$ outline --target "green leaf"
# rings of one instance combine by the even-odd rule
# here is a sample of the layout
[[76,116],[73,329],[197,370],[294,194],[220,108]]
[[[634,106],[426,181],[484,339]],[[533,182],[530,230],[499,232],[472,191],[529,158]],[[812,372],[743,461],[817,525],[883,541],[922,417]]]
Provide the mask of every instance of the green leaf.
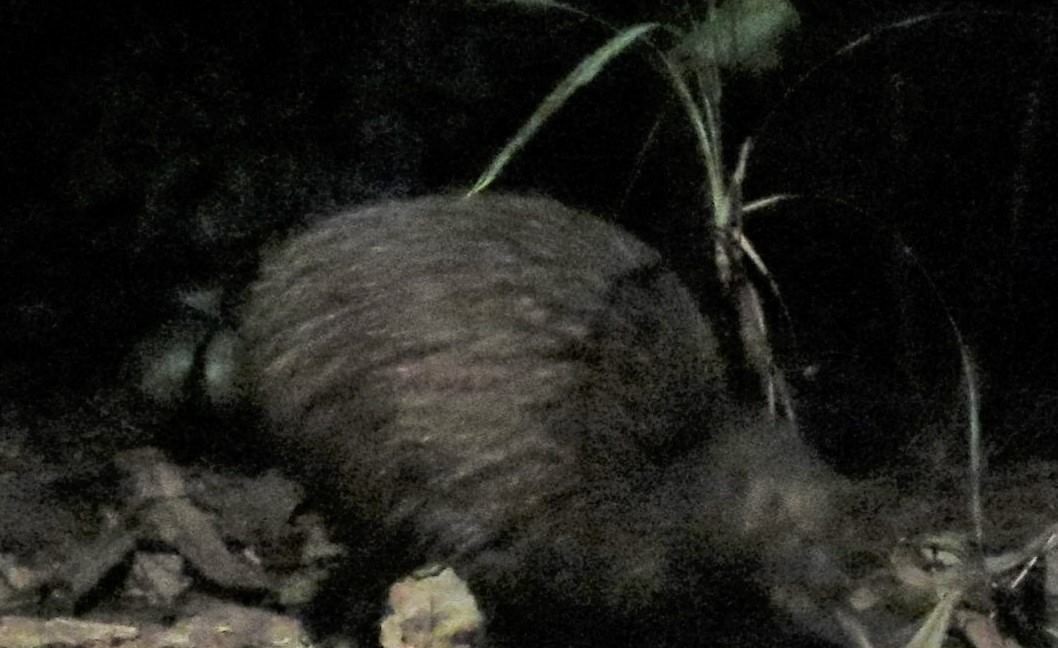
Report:
[[782,37],[797,27],[799,23],[799,16],[788,0],[728,0],[710,13],[709,17],[689,32],[679,47],[680,51],[688,55],[699,65],[731,69],[744,69],[760,71],[776,67],[779,62],[777,47]]
[[576,66],[541,103],[533,113],[495,158],[467,195],[479,193],[492,183],[506,165],[520,149],[524,147],[549,118],[561,108],[570,97],[580,88],[593,80],[606,65],[645,34],[657,27],[657,23],[643,23],[627,28],[616,35]]

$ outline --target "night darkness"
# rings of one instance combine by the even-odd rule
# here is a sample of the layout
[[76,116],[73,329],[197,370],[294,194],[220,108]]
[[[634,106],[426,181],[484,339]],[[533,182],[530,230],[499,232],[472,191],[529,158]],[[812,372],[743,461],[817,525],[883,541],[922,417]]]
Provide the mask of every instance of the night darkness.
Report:
[[[120,387],[122,362],[139,340],[173,316],[173,294],[190,286],[223,285],[233,305],[255,274],[259,251],[310,215],[385,197],[419,195],[468,186],[558,79],[609,36],[600,26],[562,13],[447,2],[275,2],[181,3],[166,7],[126,1],[74,4],[3,1],[0,17],[0,179],[5,207],[0,225],[0,397],[13,409],[51,419],[104,391]],[[777,350],[795,391],[805,434],[826,458],[850,474],[864,474],[940,444],[961,462],[964,424],[958,349],[947,315],[957,324],[978,365],[986,443],[995,461],[1058,457],[1058,327],[1058,206],[1051,196],[1058,157],[1058,20],[1053,2],[1024,3],[1016,11],[999,2],[890,2],[805,0],[799,29],[783,42],[779,69],[727,76],[723,109],[728,162],[746,137],[754,138],[745,187],[746,202],[779,193],[804,196],[748,218],[747,230],[782,290],[782,305],[769,298]],[[702,235],[704,200],[701,165],[672,94],[641,52],[622,58],[572,101],[499,179],[498,188],[544,194],[618,222],[657,248],[697,295],[706,291],[710,245]],[[622,4],[579,2],[619,25],[654,19],[681,20],[684,2],[638,0]],[[910,17],[946,13],[897,30],[883,27]],[[836,57],[833,53],[868,32],[869,42]]]
[[[0,170],[8,204],[2,230],[4,363],[0,391],[35,403],[57,391],[87,393],[107,380],[134,340],[166,319],[175,289],[218,282],[235,294],[253,276],[258,248],[304,215],[385,196],[417,194],[468,185],[556,80],[606,36],[597,27],[556,13],[458,7],[458,3],[264,3],[234,3],[210,10],[145,8],[134,3],[75,9],[8,2],[2,19],[4,115],[0,128]],[[1049,195],[1055,136],[1055,33],[1047,11],[998,13],[988,4],[903,29],[879,30],[877,26],[947,8],[942,5],[804,3],[801,29],[785,43],[781,70],[729,78],[723,107],[730,152],[747,136],[754,136],[745,199],[787,192],[812,197],[752,218],[747,226],[781,286],[792,320],[775,324],[810,430],[833,453],[845,442],[900,445],[912,428],[958,421],[958,354],[940,300],[949,308],[980,364],[987,432],[999,447],[1053,453],[1046,429],[1058,380],[1054,361],[1056,217]],[[699,286],[703,263],[701,169],[671,96],[651,68],[633,56],[619,62],[561,112],[499,182],[501,188],[541,192],[620,221],[661,250],[690,285]],[[644,1],[610,18],[619,23],[673,15]],[[873,40],[842,57],[830,54],[873,28]],[[643,144],[660,114],[662,127],[652,148]],[[811,382],[797,378],[807,366],[819,369]]]

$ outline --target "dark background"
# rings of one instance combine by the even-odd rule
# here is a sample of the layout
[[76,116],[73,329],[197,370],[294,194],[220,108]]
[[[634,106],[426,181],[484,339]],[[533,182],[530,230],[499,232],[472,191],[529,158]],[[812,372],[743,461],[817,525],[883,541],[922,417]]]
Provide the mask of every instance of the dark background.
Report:
[[[440,2],[233,2],[163,8],[123,1],[80,5],[5,1],[0,7],[0,189],[0,400],[46,413],[113,386],[132,345],[172,315],[174,291],[191,285],[224,284],[233,296],[253,277],[257,250],[307,214],[387,196],[429,193],[469,185],[557,80],[610,35],[598,25],[558,12]],[[985,434],[995,459],[1056,456],[1053,426],[1058,395],[1058,340],[1052,323],[1058,303],[1058,217],[1053,198],[1058,30],[1053,3],[893,2],[800,1],[801,27],[784,42],[779,70],[726,76],[723,111],[727,153],[753,136],[745,199],[786,192],[811,197],[751,216],[746,227],[781,287],[791,319],[774,318],[778,347],[796,390],[806,432],[828,457],[849,469],[874,468],[883,459],[931,451],[934,438],[961,449],[958,349],[944,311],[947,306],[976,358],[984,392]],[[559,113],[501,178],[496,188],[546,193],[622,223],[660,249],[694,291],[704,291],[710,248],[703,234],[702,170],[681,112],[641,49],[617,62]],[[687,18],[684,2],[576,2],[616,24]],[[869,41],[837,57],[834,52],[867,33]],[[943,13],[899,29],[886,24]],[[660,117],[653,146],[644,146]]]

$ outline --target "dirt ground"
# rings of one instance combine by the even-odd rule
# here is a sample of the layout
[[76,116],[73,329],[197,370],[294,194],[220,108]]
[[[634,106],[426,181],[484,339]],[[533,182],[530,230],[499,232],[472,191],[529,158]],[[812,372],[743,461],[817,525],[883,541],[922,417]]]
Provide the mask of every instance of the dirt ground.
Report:
[[[180,464],[148,445],[115,452],[112,443],[93,443],[96,434],[60,435],[53,428],[76,424],[88,428],[102,424],[84,420],[50,424],[50,437],[33,421],[8,412],[0,430],[0,557],[0,646],[165,645],[226,646],[308,645],[308,634],[297,619],[343,556],[344,548],[330,540],[324,519],[307,511],[301,486],[272,469],[244,476],[223,468]],[[1058,535],[1058,463],[1028,462],[991,469],[983,483],[984,545],[978,546],[971,522],[965,463],[957,459],[850,483],[841,495],[844,513],[832,539],[847,566],[849,582],[844,600],[830,601],[848,636],[848,646],[958,645],[980,647],[1052,645],[1053,599],[1058,596],[1052,547]],[[475,610],[454,613],[461,621],[416,618],[420,639],[385,639],[388,645],[462,645],[480,629]],[[443,592],[409,593],[407,581],[390,592],[400,600],[422,597],[434,602],[461,586],[448,584]],[[40,448],[40,437],[77,439]],[[444,642],[432,634],[447,623]],[[786,609],[797,608],[798,600],[785,600]]]

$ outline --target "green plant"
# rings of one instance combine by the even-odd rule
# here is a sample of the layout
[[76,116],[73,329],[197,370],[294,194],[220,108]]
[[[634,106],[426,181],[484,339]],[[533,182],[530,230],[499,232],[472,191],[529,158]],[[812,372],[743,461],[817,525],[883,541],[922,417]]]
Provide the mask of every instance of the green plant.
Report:
[[[737,315],[737,324],[746,362],[759,378],[770,412],[780,409],[787,418],[794,419],[793,405],[781,374],[774,361],[761,298],[746,269],[747,259],[771,285],[772,292],[780,294],[764,263],[742,231],[742,188],[751,147],[748,139],[742,147],[735,170],[729,174],[725,172],[722,145],[723,122],[721,114],[722,71],[733,69],[761,69],[777,64],[776,46],[780,38],[799,23],[797,13],[787,0],[729,0],[721,5],[711,1],[703,16],[686,28],[656,23],[643,23],[615,31],[615,35],[575,67],[551,92],[502,149],[467,194],[472,195],[486,189],[515,155],[578,89],[589,83],[612,61],[638,42],[646,42],[660,73],[665,74],[683,109],[698,146],[709,198],[714,238],[714,264],[720,284]],[[549,8],[587,15],[566,4],[536,0],[513,0],[514,5]],[[659,31],[668,35],[675,44],[666,49],[650,38]]]

